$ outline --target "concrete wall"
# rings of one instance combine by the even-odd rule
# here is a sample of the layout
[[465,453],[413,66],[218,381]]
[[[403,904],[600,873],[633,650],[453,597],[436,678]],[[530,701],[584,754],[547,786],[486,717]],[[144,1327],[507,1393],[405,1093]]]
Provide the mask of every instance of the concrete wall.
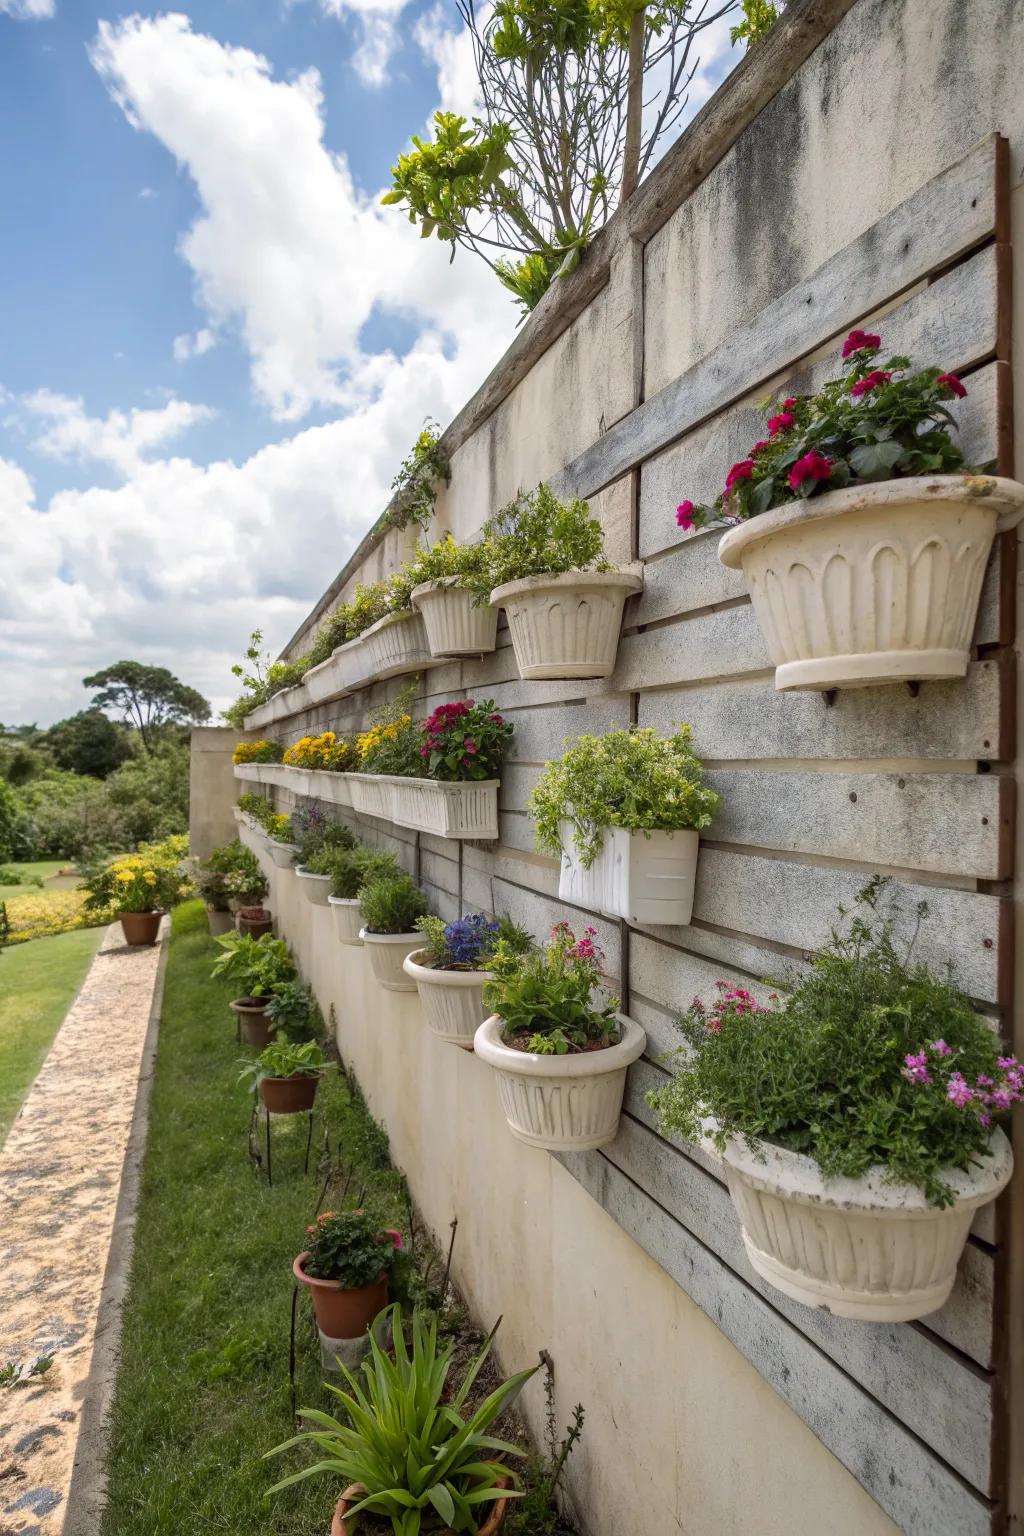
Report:
[[232,754],[237,741],[257,739],[259,732],[240,732],[234,728],[198,727],[191,731],[190,796],[190,851],[196,858],[205,859],[214,848],[233,841],[237,832],[233,808],[239,792],[233,773]]

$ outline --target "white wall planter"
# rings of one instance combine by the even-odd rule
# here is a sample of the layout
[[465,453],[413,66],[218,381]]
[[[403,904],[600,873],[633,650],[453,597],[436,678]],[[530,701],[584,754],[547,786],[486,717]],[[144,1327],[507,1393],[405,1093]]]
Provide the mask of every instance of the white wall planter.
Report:
[[361,636],[335,649],[326,661],[311,669],[304,675],[303,682],[309,693],[311,703],[315,704],[344,696],[358,686],[362,676],[362,664],[365,654],[365,645]]
[[423,583],[412,590],[410,602],[422,614],[428,646],[433,657],[451,657],[474,656],[495,651],[498,611],[488,605],[474,605],[473,595],[465,589],[443,580]]
[[392,816],[391,786],[394,780],[389,776],[355,773],[345,774],[349,784],[353,809],[357,812],[391,820]]
[[919,1188],[884,1183],[882,1167],[863,1177],[825,1180],[813,1159],[763,1142],[755,1151],[739,1138],[730,1138],[723,1157],[728,1186],[739,1215],[748,1258],[756,1272],[785,1294],[806,1305],[858,1320],[885,1323],[914,1320],[940,1308],[949,1296],[975,1211],[995,1198],[1011,1177],[1013,1163],[1009,1141],[996,1129],[985,1164],[966,1173],[951,1168],[943,1172],[957,1195],[953,1206],[941,1209],[928,1204]]
[[257,707],[245,716],[245,730],[256,730],[272,720],[273,714],[270,701]]
[[387,990],[409,992],[416,991],[416,983],[407,976],[403,968],[404,959],[409,952],[421,945],[423,935],[418,932],[390,935],[371,933],[362,927],[359,936],[369,954],[373,972],[378,983]]
[[359,899],[338,898],[332,895],[328,897],[328,905],[332,912],[336,937],[344,944],[357,946],[362,943],[360,932],[362,925]]
[[347,776],[341,772],[330,770],[307,770],[305,794],[324,802],[348,808],[352,806],[352,791]]
[[404,971],[415,982],[427,1026],[440,1039],[472,1052],[475,1033],[486,1017],[486,1011],[482,999],[483,985],[494,978],[490,972],[446,970],[429,967],[424,963],[425,949],[417,949],[405,955]]
[[367,650],[369,675],[379,680],[439,664],[431,655],[422,618],[418,612],[408,611],[387,615],[366,630],[363,637]]
[[452,783],[427,779],[391,777],[391,817],[397,825],[425,831],[443,838],[468,838],[494,841],[498,836],[498,780]]
[[234,763],[233,768],[234,776],[238,779],[260,783],[260,769],[266,765],[253,762],[246,763]]
[[520,675],[524,679],[564,679],[608,677],[614,669],[624,604],[629,596],[643,589],[643,575],[638,569],[603,572],[573,572],[551,576],[533,576],[501,585],[491,593],[491,605],[505,608]]
[[293,869],[293,856],[298,850],[297,845],[271,839],[266,847],[276,868]]
[[536,1055],[507,1047],[501,1039],[503,1020],[492,1014],[477,1030],[474,1042],[475,1053],[495,1068],[500,1101],[513,1135],[531,1145],[551,1151],[574,1151],[595,1148],[610,1141],[617,1131],[628,1066],[643,1053],[647,1035],[633,1020],[618,1014],[621,1036],[619,1043],[599,1051],[559,1056]]
[[947,475],[905,478],[843,489],[773,510],[729,530],[719,544],[719,558],[726,566],[743,570],[759,624],[776,671],[776,689],[824,689],[965,676],[985,570],[995,534],[1017,524],[1024,510],[1024,485],[992,476]]
[[281,772],[280,785],[296,796],[303,797],[310,795],[309,783],[310,779],[310,771],[296,766],[281,764]]
[[304,792],[301,786],[303,780],[299,776],[305,775],[305,770],[293,768],[282,763],[260,764],[261,770],[260,783],[291,790],[293,793],[300,794]]
[[692,915],[700,834],[694,830],[652,831],[648,836],[622,828],[604,828],[602,847],[590,869],[583,869],[573,841],[571,824],[563,821],[560,825],[563,848],[559,881],[559,899],[635,923],[654,925],[689,925]]
[[316,874],[299,865],[295,869],[295,873],[306,899],[313,905],[327,906],[332,882],[332,876]]
[[265,843],[263,838],[257,830],[244,818],[239,824],[238,833],[239,839],[243,846],[255,854],[259,855],[265,852]]

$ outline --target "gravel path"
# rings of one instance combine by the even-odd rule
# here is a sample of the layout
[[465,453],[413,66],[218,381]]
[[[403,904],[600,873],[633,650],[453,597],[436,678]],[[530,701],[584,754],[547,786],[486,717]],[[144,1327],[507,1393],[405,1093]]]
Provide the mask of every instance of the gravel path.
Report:
[[[0,1388],[0,1536],[56,1536],[80,1522],[68,1497],[82,1436],[93,1459],[99,1442],[95,1423],[83,1427],[83,1417],[94,1421],[112,1374],[111,1328],[116,1329],[116,1307],[109,1302],[122,1288],[129,1242],[118,1229],[131,1227],[131,1213],[117,1207],[126,1171],[134,1180],[142,1145],[128,1147],[164,941],[150,948],[128,949],[117,923],[107,930],[81,991],[71,1007],[0,1154],[0,1367],[10,1362],[27,1370],[39,1357],[54,1356],[50,1370],[16,1387]],[[98,1530],[98,1518],[91,1517],[84,1529]]]

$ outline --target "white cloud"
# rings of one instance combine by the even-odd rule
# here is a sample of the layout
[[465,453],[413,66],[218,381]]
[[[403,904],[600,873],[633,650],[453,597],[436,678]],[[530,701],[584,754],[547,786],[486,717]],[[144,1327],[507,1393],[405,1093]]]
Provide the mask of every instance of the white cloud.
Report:
[[183,334],[175,337],[172,346],[172,351],[175,361],[183,362],[194,356],[202,356],[214,347],[216,339],[213,332],[209,328],[203,327],[193,335]]
[[[414,31],[415,40],[422,51],[436,66],[441,106],[469,118],[483,113],[471,35],[465,25],[451,26],[452,8],[440,2],[418,18]],[[478,25],[482,28],[486,25],[491,5],[485,4],[477,12]]]
[[356,17],[360,26],[361,41],[350,62],[365,84],[372,87],[379,87],[387,81],[390,62],[400,43],[400,35],[397,25],[398,18],[410,0],[318,0],[322,13],[339,19]]
[[126,477],[139,473],[153,452],[192,426],[212,419],[216,413],[208,407],[172,398],[159,409],[112,410],[104,417],[89,417],[82,401],[42,389],[24,397],[23,403],[32,414],[48,424],[32,444],[33,450],[58,460],[92,461],[107,464]]
[[52,18],[57,10],[55,0],[0,0],[0,15],[8,15],[17,20],[40,20]]

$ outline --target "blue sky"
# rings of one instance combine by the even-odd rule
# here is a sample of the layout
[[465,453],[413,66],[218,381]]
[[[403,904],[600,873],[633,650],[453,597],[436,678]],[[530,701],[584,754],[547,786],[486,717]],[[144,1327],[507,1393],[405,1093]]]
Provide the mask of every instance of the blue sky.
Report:
[[[166,664],[222,707],[234,691],[229,668],[258,624],[273,649],[283,643],[384,505],[393,471],[427,416],[450,419],[514,335],[516,311],[482,262],[418,239],[399,212],[378,207],[395,156],[438,106],[470,111],[474,76],[453,0],[187,0],[170,11],[118,9],[101,0],[0,0],[0,264],[5,276],[0,316],[0,721],[49,721],[85,705],[84,674],[125,655]],[[696,103],[735,61],[718,29]]]

